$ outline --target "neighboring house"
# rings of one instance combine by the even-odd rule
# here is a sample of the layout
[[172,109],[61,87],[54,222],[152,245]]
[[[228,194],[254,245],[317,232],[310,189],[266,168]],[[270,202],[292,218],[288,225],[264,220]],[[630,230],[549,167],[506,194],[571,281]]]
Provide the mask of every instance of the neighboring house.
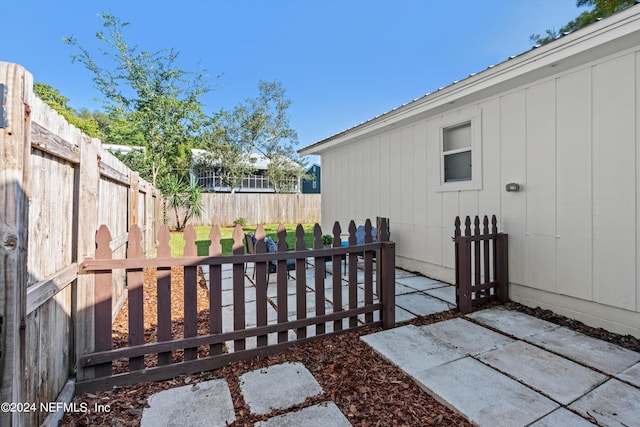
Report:
[[[204,191],[211,192],[231,192],[232,188],[221,177],[218,172],[220,169],[220,164],[206,160],[204,156],[207,151],[198,149],[192,149],[192,155],[190,175],[195,178],[198,184]],[[240,185],[235,188],[235,192],[253,193],[270,192],[272,193],[276,191],[268,178],[264,176],[270,162],[264,155],[255,153],[251,155],[252,163],[252,167],[256,170],[253,174],[243,177]],[[298,177],[292,177],[287,185],[291,193],[296,193],[300,192],[300,181]]]
[[[322,216],[326,231],[334,221],[363,220],[380,216],[389,217],[399,267],[454,283],[453,223],[456,215],[496,214],[501,229],[509,234],[509,259],[510,299],[528,306],[539,306],[615,332],[640,336],[640,5],[636,5],[548,44],[529,51],[300,150],[301,155],[321,155],[323,171]],[[509,183],[519,184],[519,191],[506,191]]]
[[102,144],[102,148],[107,150],[114,154],[127,154],[132,151],[145,152],[145,147],[141,146],[135,146],[115,144]]
[[321,193],[321,166],[318,164],[314,164],[305,171],[305,174],[309,177],[302,180],[302,193],[309,194],[317,194]]

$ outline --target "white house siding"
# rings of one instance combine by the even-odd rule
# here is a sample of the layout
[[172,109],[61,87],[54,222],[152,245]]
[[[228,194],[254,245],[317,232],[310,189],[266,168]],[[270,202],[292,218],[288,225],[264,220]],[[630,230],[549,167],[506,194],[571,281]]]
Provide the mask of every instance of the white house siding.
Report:
[[[454,278],[453,221],[457,215],[496,214],[502,230],[509,233],[511,299],[532,306],[541,306],[610,330],[640,336],[640,187],[639,183],[640,161],[640,46],[517,88],[472,104],[453,107],[450,111],[430,116],[426,114],[408,124],[388,127],[370,136],[341,144],[322,152],[323,197],[322,212],[325,230],[330,230],[334,219],[346,224],[350,218],[361,224],[367,217],[390,216],[392,237],[396,243],[397,265],[451,282]],[[481,120],[482,174],[481,189],[461,191],[440,191],[440,134],[443,124],[478,114]],[[522,184],[521,192],[506,192],[503,187],[510,182]]]

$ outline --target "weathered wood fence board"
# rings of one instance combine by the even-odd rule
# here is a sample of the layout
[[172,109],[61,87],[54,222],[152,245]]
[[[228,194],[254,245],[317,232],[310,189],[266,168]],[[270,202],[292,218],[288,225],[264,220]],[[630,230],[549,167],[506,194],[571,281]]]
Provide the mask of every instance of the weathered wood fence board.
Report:
[[[314,226],[314,248],[305,248],[303,226],[297,226],[295,248],[287,248],[286,231],[282,225],[278,231],[277,253],[266,253],[264,229],[260,225],[256,231],[255,253],[245,253],[242,228],[236,225],[233,235],[233,255],[221,256],[219,227],[212,227],[209,256],[196,256],[195,233],[191,225],[185,232],[185,252],[183,257],[170,259],[168,247],[168,227],[160,230],[158,258],[140,258],[140,232],[135,225],[129,233],[128,246],[133,249],[122,259],[112,259],[112,251],[104,248],[111,239],[108,228],[102,226],[96,236],[97,248],[95,258],[86,258],[82,265],[83,275],[95,275],[105,306],[109,306],[110,297],[101,293],[111,290],[107,279],[115,269],[125,268],[129,277],[129,346],[111,350],[111,320],[106,311],[96,312],[95,351],[86,353],[81,357],[78,369],[88,371],[77,385],[78,393],[146,380],[159,380],[180,374],[215,369],[231,362],[279,352],[291,345],[307,341],[319,336],[347,331],[364,324],[379,325],[388,328],[395,325],[395,279],[394,244],[389,239],[388,220],[380,219],[377,240],[373,239],[371,221],[366,221],[364,244],[357,244],[355,222],[350,223],[348,245],[341,246],[339,223],[332,229],[337,238],[331,248],[323,248],[321,240],[322,232],[319,225]],[[156,268],[158,286],[164,289],[158,296],[158,339],[154,342],[144,342],[143,298],[140,293],[141,271],[145,268]],[[170,311],[167,307],[171,298],[170,280],[160,274],[173,266],[184,266],[184,335],[172,337]],[[198,335],[197,321],[196,268],[200,265],[209,266],[210,281],[208,333]],[[222,314],[223,265],[231,266],[232,301],[232,316],[225,318]],[[334,300],[328,314],[325,305],[325,261],[333,265]],[[275,317],[269,321],[268,309],[274,300],[268,301],[268,265],[277,264],[275,290]],[[245,300],[245,282],[249,277],[247,266],[255,267],[255,299]],[[358,301],[358,258],[363,259],[365,301]],[[342,302],[342,256],[348,259],[347,301]],[[111,361],[128,358],[128,371],[111,374]],[[290,286],[288,280],[287,260],[295,260],[295,279]],[[307,276],[307,259],[315,259],[316,273]],[[373,290],[374,272],[381,284],[377,302]],[[157,364],[145,364],[144,355],[159,355]],[[255,318],[247,324],[247,306],[255,306]],[[175,362],[171,360],[171,352],[185,350],[182,359]],[[316,292],[314,305],[309,307],[308,290],[311,286]],[[201,346],[208,346],[210,354],[199,357],[197,350]],[[379,258],[374,271],[373,253]],[[307,277],[314,277],[314,285],[307,283]],[[374,322],[374,312],[379,312],[379,321]],[[247,346],[250,340],[256,346]]]
[[490,231],[488,217],[484,215],[482,231],[480,227],[480,218],[475,216],[473,234],[471,228],[471,219],[468,215],[465,220],[464,235],[462,234],[460,218],[456,216],[454,237],[455,247],[455,258],[456,302],[459,310],[463,313],[468,313],[472,311],[473,307],[489,301],[496,300],[503,303],[508,301],[508,235],[497,231],[497,220],[495,214],[492,218]]
[[[94,299],[93,276],[77,276],[78,261],[95,251],[95,231],[100,223],[107,224],[115,235],[109,246],[116,257],[124,256],[126,236],[130,222],[129,207],[131,172],[111,154],[102,149],[99,140],[90,138],[68,123],[33,94],[33,77],[20,65],[0,62],[0,88],[2,92],[0,110],[0,199],[3,203],[0,211],[0,268],[7,273],[0,276],[0,373],[1,377],[0,400],[7,402],[53,402],[65,385],[76,364],[77,355],[74,351],[74,342],[91,342]],[[138,216],[146,227],[145,251],[150,252],[155,244],[152,232],[161,200],[160,193],[142,181],[135,199],[143,198],[144,202]],[[0,426],[41,425],[44,413],[32,412],[19,414],[0,413]],[[125,300],[124,272],[118,272],[110,294],[116,296],[109,310],[111,318]],[[76,346],[77,351],[93,351],[93,349]],[[83,327],[73,328],[74,321]],[[74,299],[76,312],[72,312]]]

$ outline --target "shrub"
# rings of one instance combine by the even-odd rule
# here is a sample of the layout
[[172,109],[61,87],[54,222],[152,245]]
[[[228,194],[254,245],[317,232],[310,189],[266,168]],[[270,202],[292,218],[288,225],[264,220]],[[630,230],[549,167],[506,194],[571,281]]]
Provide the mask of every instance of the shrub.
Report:
[[234,226],[237,225],[241,225],[239,226],[243,227],[246,225],[247,221],[245,218],[241,217],[240,218],[236,218],[233,222]]
[[327,234],[323,235],[322,234],[321,238],[323,245],[327,246],[332,244],[333,240],[333,238],[331,235]]

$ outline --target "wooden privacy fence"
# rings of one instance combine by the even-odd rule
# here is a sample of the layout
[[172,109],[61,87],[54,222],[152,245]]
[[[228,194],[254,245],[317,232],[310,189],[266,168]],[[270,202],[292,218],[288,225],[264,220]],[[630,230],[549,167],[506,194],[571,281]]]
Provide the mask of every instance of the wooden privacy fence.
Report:
[[[84,346],[93,348],[79,359],[78,368],[82,373],[76,387],[78,393],[141,381],[166,379],[180,374],[215,369],[230,362],[279,352],[293,344],[304,342],[324,335],[344,332],[365,324],[392,327],[395,322],[395,244],[389,240],[389,219],[380,219],[375,242],[373,238],[371,221],[366,220],[364,244],[357,244],[355,223],[351,220],[347,245],[342,247],[340,225],[336,223],[333,229],[333,247],[324,248],[321,239],[322,231],[319,225],[315,225],[313,233],[313,248],[305,248],[303,226],[297,226],[295,247],[287,250],[285,229],[281,226],[278,232],[277,252],[267,254],[264,228],[260,225],[256,231],[255,254],[245,254],[242,227],[236,226],[233,235],[233,255],[221,256],[220,232],[217,226],[212,228],[207,256],[197,256],[195,233],[190,225],[185,233],[186,246],[183,258],[170,258],[169,231],[165,225],[159,232],[158,258],[143,258],[140,246],[140,231],[134,226],[129,234],[127,258],[112,259],[109,244],[111,237],[108,228],[103,226],[97,232],[95,259],[86,258],[82,265],[82,273],[95,275],[95,341]],[[112,349],[111,306],[112,275],[115,269],[125,269],[128,277],[128,347]],[[157,320],[157,342],[145,342],[143,298],[143,269],[155,270],[157,291]],[[184,266],[184,292],[183,335],[172,333],[170,267]],[[199,335],[196,288],[198,265],[209,269],[208,333]],[[255,271],[255,298],[247,298],[246,289],[252,267]],[[114,373],[112,362],[118,359],[128,360],[127,371]],[[295,279],[289,283],[287,260],[295,260]],[[233,304],[223,307],[223,288],[232,294]],[[276,264],[275,283],[270,283],[268,271],[270,263]],[[342,257],[347,258],[348,266],[345,283],[341,270]],[[327,279],[325,264],[329,264],[335,273]],[[146,355],[157,355],[157,362],[150,363]],[[378,311],[378,320],[373,316]]]
[[[254,193],[202,193],[201,198],[203,205],[204,215],[200,218],[193,218],[188,222],[193,225],[210,225],[217,224],[223,226],[233,225],[235,220],[242,218],[246,219],[246,224],[275,224],[279,223],[294,224],[301,223],[308,224],[319,223],[321,219],[321,194],[276,194]],[[170,227],[175,227],[175,215],[171,212],[167,212],[167,222]],[[184,216],[183,210],[180,217]]]
[[503,303],[508,301],[508,234],[497,232],[497,220],[495,215],[492,216],[491,225],[491,230],[489,230],[489,218],[485,214],[483,222],[482,232],[480,228],[480,218],[475,215],[473,234],[471,228],[471,220],[468,215],[465,220],[464,236],[462,234],[460,217],[456,217],[454,238],[455,246],[455,260],[456,302],[459,309],[462,313],[468,313],[472,311],[473,307],[488,301],[496,300]]
[[[33,92],[33,76],[20,65],[0,61],[0,367],[0,402],[29,402],[37,405],[55,400],[67,386],[81,348],[77,343],[87,341],[81,337],[91,328],[84,327],[93,316],[93,277],[78,275],[79,261],[95,251],[95,231],[100,224],[107,224],[114,236],[109,249],[117,256],[124,256],[128,224],[138,223],[144,231],[143,245],[148,252],[155,247],[155,223],[162,218],[160,193],[102,147],[100,140],[88,137],[39,99]],[[0,426],[42,425],[46,412],[0,412]],[[119,304],[124,303],[125,285],[123,272],[117,272],[113,287],[114,301],[112,312],[117,312]]]

